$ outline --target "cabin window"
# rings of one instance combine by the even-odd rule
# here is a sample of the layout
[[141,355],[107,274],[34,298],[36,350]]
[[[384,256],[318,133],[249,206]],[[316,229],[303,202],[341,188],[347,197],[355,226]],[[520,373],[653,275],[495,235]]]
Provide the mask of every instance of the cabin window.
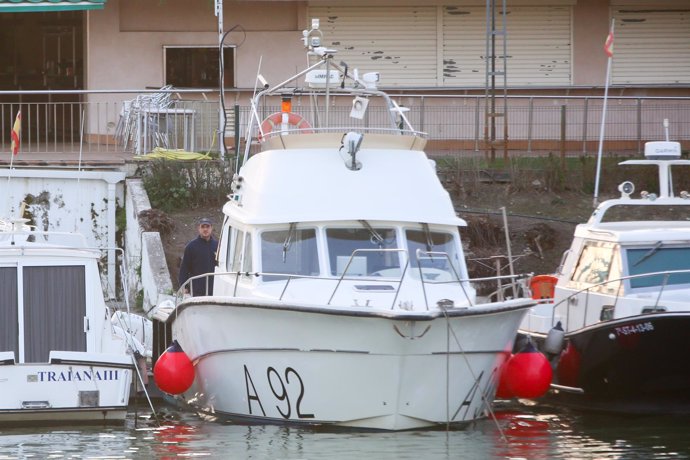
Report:
[[235,230],[232,248],[228,245],[228,260],[227,269],[231,272],[249,272],[253,270],[252,260],[251,233]]
[[242,265],[242,272],[250,272],[253,270],[252,253],[252,240],[251,233],[245,233],[245,242],[244,246],[245,246]]
[[330,274],[337,276],[342,275],[347,267],[346,276],[363,276],[367,275],[400,276],[400,266],[399,253],[395,251],[381,251],[387,249],[394,249],[398,248],[395,230],[390,228],[373,228],[332,228],[326,230],[330,268]]
[[[629,275],[638,275],[648,273],[681,270],[690,270],[690,248],[686,247],[666,247],[660,245],[643,248],[631,248],[626,250],[628,271]],[[665,275],[659,275],[647,276],[636,278],[632,278],[630,281],[632,288],[637,288],[667,285],[687,284],[690,283],[690,272],[669,275],[667,280],[664,281]]]
[[230,271],[235,272],[242,270],[241,260],[242,254],[242,250],[244,246],[244,232],[238,231],[235,241],[233,254],[231,267]]
[[236,244],[237,234],[237,230],[230,227],[229,226],[224,234],[227,241],[226,253],[226,257],[225,262],[227,271],[233,271],[234,248]]
[[[164,50],[165,70],[165,84],[180,88],[219,88],[219,53],[217,47],[189,46],[165,46]],[[224,70],[223,81],[226,88],[235,87],[234,70],[235,47],[224,47]]]
[[420,230],[408,230],[406,233],[407,245],[410,261],[411,276],[418,275],[420,266],[425,279],[442,281],[457,280],[460,275],[458,267],[458,253],[453,234]]
[[13,351],[15,354],[15,360],[18,360],[19,341],[18,318],[18,290],[17,283],[18,279],[16,267],[0,267],[0,305],[3,305],[0,309],[0,351]]
[[84,318],[86,314],[86,284],[85,265],[74,266],[27,266],[23,268],[22,279],[24,326],[24,362],[48,362],[50,350],[87,351],[86,334],[84,330]]
[[[293,226],[288,229],[273,231],[266,231],[261,234],[261,272],[266,273],[274,273],[285,275],[317,276],[320,274],[315,229],[298,229]],[[272,280],[285,279],[286,276],[264,276],[264,280]]]
[[225,251],[225,257],[224,261],[226,271],[231,271],[232,261],[232,254],[233,246],[232,244],[235,236],[234,233],[236,232],[232,227],[228,226],[224,230],[221,235],[219,242],[219,254],[222,247]]
[[597,284],[605,282],[609,277],[609,275],[614,256],[614,248],[612,245],[595,242],[590,242],[585,244],[573,274],[571,280],[578,283],[593,284]]

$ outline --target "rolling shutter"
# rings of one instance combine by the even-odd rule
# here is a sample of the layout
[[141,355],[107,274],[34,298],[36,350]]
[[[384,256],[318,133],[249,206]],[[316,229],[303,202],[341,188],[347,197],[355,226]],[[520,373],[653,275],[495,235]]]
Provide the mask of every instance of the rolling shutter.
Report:
[[656,6],[642,6],[636,4],[615,6],[612,10],[612,14],[615,19],[615,37],[611,84],[690,84],[690,7],[664,8]]
[[324,38],[323,45],[338,50],[336,60],[346,61],[351,69],[355,68],[359,69],[360,75],[366,72],[377,71],[381,73],[380,87],[399,86],[403,87],[426,86],[437,86],[437,8],[433,6],[360,7],[324,6],[310,6],[308,12],[309,18],[319,18]]
[[[507,12],[507,82],[509,86],[544,86],[555,85],[562,86],[571,84],[571,6],[560,6],[525,7],[508,7]],[[486,11],[484,7],[444,6],[443,11],[443,86],[460,86],[481,87],[485,85],[486,21]],[[502,56],[503,39],[499,34],[496,39],[496,57]],[[500,23],[497,19],[496,29],[500,28]],[[501,67],[497,60],[497,69]]]

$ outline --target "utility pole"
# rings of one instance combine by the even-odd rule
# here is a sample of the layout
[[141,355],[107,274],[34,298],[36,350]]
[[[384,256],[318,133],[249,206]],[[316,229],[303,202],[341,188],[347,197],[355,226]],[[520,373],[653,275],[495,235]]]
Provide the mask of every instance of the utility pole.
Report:
[[223,0],[215,0],[215,15],[217,16],[218,30],[219,62],[219,110],[218,143],[221,160],[225,161],[225,143],[224,134],[226,122],[226,114],[224,108],[224,93],[223,89],[224,63],[223,34],[224,36],[223,25]]

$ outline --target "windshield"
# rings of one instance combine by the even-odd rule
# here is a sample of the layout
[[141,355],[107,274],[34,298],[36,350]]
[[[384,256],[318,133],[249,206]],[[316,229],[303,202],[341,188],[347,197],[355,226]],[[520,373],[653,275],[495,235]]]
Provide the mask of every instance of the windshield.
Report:
[[[653,246],[641,248],[631,248],[626,250],[627,257],[628,271],[629,275],[637,275],[647,273],[680,270],[690,270],[690,248],[686,247],[665,247],[659,243]],[[643,287],[660,286],[664,284],[664,275],[657,275],[631,279],[631,287],[636,288]],[[666,283],[669,285],[690,283],[690,272],[670,275]]]
[[407,230],[406,235],[410,260],[411,276],[418,275],[420,265],[425,279],[440,281],[456,280],[460,274],[458,260],[458,253],[453,234],[430,231],[426,230]]
[[[394,276],[401,276],[399,254],[395,251],[381,251],[385,249],[394,249],[398,247],[395,230],[390,228],[376,228],[368,227],[362,228],[330,228],[326,230],[331,275],[339,276],[343,274],[347,268],[346,276],[363,276],[367,275]],[[361,250],[353,255],[355,250]]]
[[[315,229],[297,229],[292,225],[289,229],[263,232],[261,236],[261,252],[262,272],[314,276],[319,275],[319,267]],[[264,276],[265,280],[285,279],[285,276]]]

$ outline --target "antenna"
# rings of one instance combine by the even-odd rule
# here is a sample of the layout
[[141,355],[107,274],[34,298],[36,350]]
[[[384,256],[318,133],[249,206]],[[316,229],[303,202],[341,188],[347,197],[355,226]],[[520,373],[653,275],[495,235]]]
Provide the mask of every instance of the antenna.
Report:
[[80,131],[80,137],[79,154],[77,176],[77,194],[79,197],[79,211],[75,219],[75,226],[74,231],[78,233],[78,223],[82,212],[83,206],[81,195],[79,192],[80,187],[81,167],[82,161],[83,143],[84,129],[85,111],[83,108],[82,113]]
[[669,120],[667,119],[663,119],[663,125],[665,133],[665,139],[668,143],[669,139]]
[[261,74],[261,68],[263,55],[260,54],[253,92],[250,104],[251,108],[251,114],[249,122],[247,124],[245,139],[245,151],[242,162],[239,161],[239,154],[235,161],[235,174],[239,174],[240,164],[246,163],[251,147],[251,141],[252,119],[256,119],[258,129],[261,136],[264,134],[261,129],[261,120],[259,117],[257,108],[255,103],[257,92],[258,84],[261,83],[264,91],[268,88],[268,84],[264,77]]

